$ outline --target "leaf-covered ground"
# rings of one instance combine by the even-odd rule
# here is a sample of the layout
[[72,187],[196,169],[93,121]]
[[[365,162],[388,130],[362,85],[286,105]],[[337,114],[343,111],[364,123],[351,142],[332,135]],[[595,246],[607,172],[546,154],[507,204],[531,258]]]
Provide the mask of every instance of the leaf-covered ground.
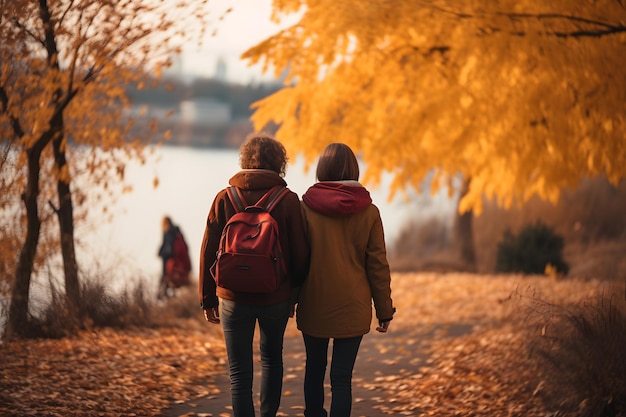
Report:
[[[599,281],[534,277],[423,273],[425,274],[393,274],[393,296],[398,312],[388,334],[369,333],[364,340],[354,374],[354,415],[372,417],[388,415],[487,416],[551,416],[537,396],[548,382],[538,380],[537,364],[528,356],[526,338],[541,329],[528,329],[527,306],[537,297],[549,302],[563,304],[586,298],[607,290],[611,284]],[[195,319],[187,319],[165,328],[119,330],[103,329],[85,332],[76,337],[58,340],[30,340],[0,343],[0,415],[93,416],[149,416],[166,415],[229,416],[228,408],[208,409],[201,405],[215,397],[228,404],[228,386],[224,377],[226,357],[220,328]],[[287,331],[285,393],[280,416],[302,416],[302,394],[300,390],[304,358],[298,333],[292,319]]]

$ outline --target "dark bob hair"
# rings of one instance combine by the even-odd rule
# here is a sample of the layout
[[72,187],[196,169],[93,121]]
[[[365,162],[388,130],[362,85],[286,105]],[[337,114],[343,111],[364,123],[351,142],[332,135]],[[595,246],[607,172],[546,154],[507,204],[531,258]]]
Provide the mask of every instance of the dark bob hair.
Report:
[[359,177],[359,166],[355,155],[350,147],[342,143],[331,143],[324,149],[319,158],[317,166],[316,175],[318,181],[332,181],[351,180],[358,181]]

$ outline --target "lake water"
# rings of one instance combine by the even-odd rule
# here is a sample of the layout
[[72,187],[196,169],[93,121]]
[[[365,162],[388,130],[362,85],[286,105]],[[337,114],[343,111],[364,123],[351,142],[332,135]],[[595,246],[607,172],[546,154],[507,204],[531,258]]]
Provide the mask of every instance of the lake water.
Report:
[[[110,270],[117,276],[153,277],[157,282],[161,266],[157,253],[162,239],[160,226],[162,217],[168,214],[181,229],[187,240],[194,270],[197,275],[200,247],[208,211],[216,193],[227,186],[229,178],[239,170],[237,150],[205,149],[178,147],[162,147],[155,150],[155,156],[144,165],[133,162],[128,164],[125,174],[126,179],[133,187],[133,192],[121,195],[108,209],[112,221],[103,221],[100,210],[90,214],[93,227],[88,234],[79,236],[83,243],[78,253],[81,268],[88,271],[97,265],[99,271]],[[451,218],[450,214],[454,208],[454,202],[443,192],[435,196],[411,195],[407,202],[400,195],[388,202],[391,177],[384,176],[378,188],[369,187],[373,201],[380,209],[388,246],[393,242],[404,224],[420,217],[436,215]],[[286,178],[289,188],[301,196],[314,181],[314,165],[306,173],[301,159],[289,163]],[[152,185],[156,175],[160,180],[157,188]]]

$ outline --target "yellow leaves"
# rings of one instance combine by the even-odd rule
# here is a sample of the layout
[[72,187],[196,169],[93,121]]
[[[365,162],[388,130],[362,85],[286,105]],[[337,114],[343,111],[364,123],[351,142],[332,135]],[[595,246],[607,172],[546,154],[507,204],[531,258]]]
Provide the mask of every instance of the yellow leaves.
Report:
[[588,156],[587,154],[587,168],[589,168],[589,171],[594,172],[595,170],[594,156],[591,152]]
[[469,95],[465,94],[461,96],[460,103],[461,107],[462,107],[465,109],[469,108],[472,104],[474,101],[474,99]]
[[522,71],[520,67],[516,66],[510,69],[507,69],[508,74],[506,76],[508,77],[509,83],[513,87],[517,85],[521,82],[521,78],[527,76]]
[[301,7],[306,7],[306,1],[300,0],[273,0],[272,4],[273,8],[271,16],[271,20],[276,23],[280,22],[280,14],[288,14],[298,12]]
[[[555,266],[549,263],[547,263],[545,267],[544,274],[549,277],[552,278],[560,278],[562,275]],[[542,336],[545,335],[545,331],[546,330],[542,329]]]
[[408,28],[408,32],[411,42],[411,44],[415,46],[420,47],[427,44],[427,37],[423,34],[417,32],[414,27],[410,27]]
[[[393,191],[416,186],[434,167],[452,175],[472,176],[476,185],[461,203],[460,210],[480,209],[483,196],[510,207],[535,195],[556,202],[560,189],[587,175],[603,174],[615,181],[626,176],[626,145],[624,140],[626,105],[626,87],[613,85],[614,80],[624,81],[623,65],[616,65],[626,53],[626,45],[616,37],[601,39],[579,39],[575,45],[545,35],[549,23],[526,19],[515,22],[475,9],[472,1],[445,5],[466,18],[426,5],[417,8],[409,0],[390,3],[348,1],[331,8],[330,0],[308,4],[297,24],[264,41],[244,54],[244,58],[280,69],[288,67],[295,84],[255,104],[254,122],[257,130],[272,120],[281,126],[277,134],[292,153],[302,153],[310,160],[330,141],[342,140],[362,154],[368,168],[364,178],[371,181],[388,171],[394,174]],[[527,4],[519,6],[522,13],[558,12],[566,3],[560,2],[542,6]],[[296,11],[303,2],[295,1],[274,2],[275,11]],[[485,6],[487,11],[507,12],[507,4],[496,3]],[[616,18],[603,2],[593,13],[605,12],[607,20]],[[523,30],[528,36],[512,38],[510,33]]]
[[478,60],[476,56],[472,54],[467,60],[464,64],[460,72],[458,81],[461,86],[467,85],[471,73],[477,65]]
[[462,214],[472,210],[474,215],[479,216],[482,212],[483,205],[482,200],[482,194],[480,194],[475,191],[470,190],[465,196],[460,199],[458,206],[458,210],[459,214]]

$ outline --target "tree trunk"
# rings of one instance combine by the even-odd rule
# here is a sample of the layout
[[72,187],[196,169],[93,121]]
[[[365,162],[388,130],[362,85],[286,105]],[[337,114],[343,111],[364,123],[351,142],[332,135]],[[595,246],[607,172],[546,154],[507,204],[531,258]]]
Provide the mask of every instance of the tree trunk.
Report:
[[[458,248],[461,259],[466,268],[471,271],[476,271],[476,257],[475,253],[473,229],[472,225],[473,221],[473,211],[471,210],[461,214],[457,209],[454,227],[454,234],[457,248]],[[464,178],[460,192],[459,201],[466,195],[469,189],[471,178]]]
[[[68,95],[61,101],[63,95],[61,89],[57,90],[54,100],[57,111],[51,122],[50,129],[53,133],[53,148],[56,168],[59,176],[57,180],[57,191],[59,202],[59,206],[56,212],[59,221],[60,233],[60,241],[63,261],[67,306],[72,314],[78,313],[80,294],[77,263],[75,251],[73,213],[73,208],[69,176],[65,151],[66,141],[64,127],[63,111],[77,91],[72,91],[71,84],[66,93]],[[49,66],[56,72],[60,72],[54,22],[52,20],[47,0],[40,0],[40,18],[44,24],[45,42]]]
[[[74,233],[73,212],[73,207],[69,175],[62,174],[67,168],[67,162],[65,152],[65,142],[63,134],[59,133],[53,142],[53,146],[55,159],[55,166],[59,173],[59,177],[57,180],[57,190],[59,202],[59,206],[56,212],[59,221],[60,231],[60,239],[64,270],[66,298],[67,302],[67,306],[74,315],[79,312],[80,292],[77,261],[76,259]],[[59,132],[63,132],[63,120],[58,120],[59,126],[55,126],[55,130]]]
[[29,294],[31,279],[41,226],[41,221],[38,214],[38,204],[40,164],[39,160],[41,151],[37,148],[29,151],[27,155],[28,161],[28,176],[26,188],[22,198],[26,208],[27,220],[27,232],[25,241],[20,253],[15,275],[15,283],[13,287],[7,324],[5,331],[5,337],[9,338],[26,336],[27,330]]

